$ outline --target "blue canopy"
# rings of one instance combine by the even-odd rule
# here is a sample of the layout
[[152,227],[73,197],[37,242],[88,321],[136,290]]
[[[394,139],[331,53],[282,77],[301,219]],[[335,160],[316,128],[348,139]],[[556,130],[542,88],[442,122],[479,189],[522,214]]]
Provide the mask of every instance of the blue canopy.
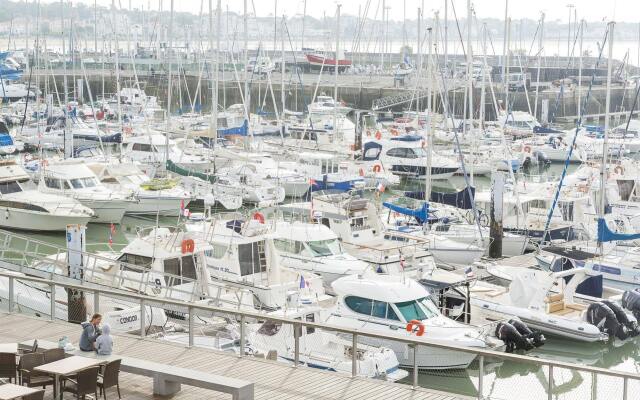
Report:
[[387,202],[383,202],[383,206],[386,207],[395,212],[413,217],[415,217],[419,223],[422,223],[428,219],[429,204],[425,201],[420,209],[412,209],[404,207]]
[[248,132],[248,122],[249,121],[245,120],[242,126],[224,129],[218,129],[218,136],[238,135],[243,136],[247,136]]
[[640,239],[640,233],[630,234],[624,234],[613,232],[608,227],[604,218],[598,218],[598,229],[597,236],[598,242],[606,242],[626,240],[631,240]]

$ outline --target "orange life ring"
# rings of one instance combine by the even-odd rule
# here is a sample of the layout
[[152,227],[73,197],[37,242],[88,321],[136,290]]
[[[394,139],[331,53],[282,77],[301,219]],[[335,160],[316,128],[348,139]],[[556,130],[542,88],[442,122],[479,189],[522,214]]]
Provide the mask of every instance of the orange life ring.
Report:
[[359,176],[363,177],[365,174],[364,170],[361,168],[359,170]]
[[123,130],[126,135],[131,135],[132,133],[132,127],[128,126],[125,126]]
[[372,171],[375,173],[377,173],[381,172],[381,166],[378,164],[377,164],[372,167]]
[[390,131],[393,136],[398,136],[399,133],[398,130],[394,129],[391,129]]
[[195,244],[193,239],[187,239],[182,241],[181,246],[181,250],[183,254],[189,253],[193,253],[195,249]]
[[624,173],[624,168],[620,165],[619,165],[615,167],[614,172],[619,175],[625,174]]
[[377,131],[375,135],[375,137],[378,141],[379,140],[382,138],[382,135],[380,131]]
[[531,147],[527,145],[527,146],[524,147],[524,150],[526,153],[530,153],[531,151]]
[[255,212],[257,213],[254,213],[252,219],[255,220],[259,221],[260,224],[264,224],[265,222],[265,218],[263,214],[259,212]]
[[425,327],[423,323],[421,321],[417,320],[410,320],[406,327],[407,332],[412,333],[414,332],[414,327],[417,328],[415,332],[417,336],[421,336],[423,335],[425,331]]

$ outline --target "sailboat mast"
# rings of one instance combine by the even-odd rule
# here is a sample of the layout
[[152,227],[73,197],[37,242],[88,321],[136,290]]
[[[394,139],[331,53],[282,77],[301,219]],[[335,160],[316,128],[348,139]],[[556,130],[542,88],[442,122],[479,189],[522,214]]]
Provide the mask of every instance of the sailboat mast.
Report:
[[333,115],[333,122],[334,138],[336,138],[338,133],[337,118],[338,91],[339,60],[340,48],[340,18],[341,4],[337,4],[336,17],[336,47],[334,75],[335,78],[334,83],[334,99],[335,105]]
[[170,17],[168,31],[168,45],[167,49],[168,71],[168,86],[167,109],[167,115],[165,139],[165,166],[169,159],[169,133],[171,129],[171,117],[172,85],[172,59],[171,55],[172,49],[173,29],[174,7],[174,0],[171,0],[170,5]]
[[580,38],[579,41],[579,54],[578,77],[578,86],[577,90],[578,92],[577,111],[578,119],[580,119],[582,111],[581,106],[581,101],[582,79],[583,57],[583,28],[585,22],[583,18],[580,22],[579,31]]
[[[427,162],[425,170],[425,201],[429,201],[431,191],[432,169],[433,145],[431,127],[431,105],[432,83],[431,74],[432,42],[432,29],[430,26],[427,30],[427,38],[428,47],[426,64],[427,63],[426,69],[427,79],[427,97],[426,120]],[[418,120],[419,118],[419,112],[418,114]]]
[[503,84],[507,85],[506,76],[508,73],[507,68],[508,70],[507,63],[508,65],[507,56],[508,58],[509,37],[508,39],[510,29],[508,15],[508,5],[509,1],[505,0],[505,9],[504,18],[505,22],[504,29],[503,48],[502,69],[502,78]]
[[[118,118],[118,124],[121,134],[123,133],[122,105],[120,95],[121,88],[120,87],[120,76],[119,53],[118,28],[118,22],[117,24],[118,17],[116,14],[116,7],[115,0],[112,0],[112,14],[114,34],[115,48],[115,65],[116,87],[117,108]],[[120,141],[120,154],[122,154],[122,141]]]
[[[605,117],[602,160],[600,172],[600,206],[598,211],[599,219],[604,217],[606,202],[606,189],[607,167],[608,145],[608,136],[610,113],[611,91],[611,83],[613,59],[613,47],[615,22],[608,22],[608,27],[609,31],[608,36],[609,41],[607,67],[606,99],[605,100]],[[598,242],[598,245],[602,254],[603,249],[602,242]]]
[[[535,93],[534,108],[534,112],[533,116],[537,118],[537,112],[540,81],[541,63],[541,59],[543,47],[544,23],[545,15],[543,12],[541,15],[539,33],[538,43],[537,66],[536,89]],[[580,104],[580,102],[577,103]]]

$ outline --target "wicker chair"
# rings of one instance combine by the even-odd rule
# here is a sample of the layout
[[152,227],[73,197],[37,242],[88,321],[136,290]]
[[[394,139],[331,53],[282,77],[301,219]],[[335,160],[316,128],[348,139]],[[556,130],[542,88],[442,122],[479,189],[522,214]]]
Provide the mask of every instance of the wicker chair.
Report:
[[105,365],[102,373],[98,377],[98,385],[100,392],[103,396],[105,400],[107,399],[106,394],[106,389],[115,386],[117,390],[119,400],[121,397],[119,386],[119,375],[121,363],[121,360],[115,360]]
[[11,382],[12,380],[16,380],[17,372],[17,368],[16,359],[17,357],[15,353],[0,353],[0,378],[7,379]]
[[52,349],[46,350],[43,352],[44,356],[44,363],[47,364],[53,362],[58,361],[65,358],[65,353],[64,349],[60,348],[56,348]]
[[24,396],[23,395],[22,400],[44,400],[45,390],[42,390],[28,396]]
[[68,392],[74,394],[77,400],[84,399],[87,394],[95,395],[96,400],[98,397],[98,388],[97,383],[99,367],[91,367],[78,372],[74,379],[67,377],[63,377],[62,382],[62,386],[60,392],[60,398],[61,400],[64,392]]
[[45,388],[49,385],[53,385],[54,381],[53,377],[33,370],[36,367],[45,364],[43,353],[29,353],[21,356],[18,367],[19,371],[20,383],[28,387],[41,387]]

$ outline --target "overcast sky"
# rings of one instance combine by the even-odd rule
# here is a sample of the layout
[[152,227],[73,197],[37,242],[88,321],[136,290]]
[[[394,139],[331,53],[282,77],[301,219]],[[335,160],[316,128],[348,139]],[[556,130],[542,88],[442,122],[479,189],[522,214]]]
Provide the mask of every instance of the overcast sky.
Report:
[[[509,14],[513,19],[528,18],[537,20],[541,12],[545,12],[547,20],[556,20],[567,21],[569,12],[567,6],[570,2],[575,5],[579,19],[583,18],[588,21],[612,20],[627,22],[640,22],[640,0],[613,0],[609,1],[595,0],[509,0]],[[386,0],[390,19],[402,21],[405,3],[407,19],[414,19],[417,8],[423,6],[428,14],[437,9],[443,10],[445,0]],[[503,18],[505,0],[473,0],[478,17],[483,18],[488,17]],[[307,0],[307,14],[320,18],[325,11],[327,15],[334,15],[337,1]],[[303,0],[277,0],[277,14],[291,16],[303,13]],[[169,9],[171,0],[116,0],[116,4],[120,3],[123,8],[128,8],[130,3],[133,8],[142,7],[156,9],[161,1],[165,10]],[[206,11],[209,0],[176,0],[174,4],[175,10],[199,13],[202,1]],[[258,16],[274,15],[274,0],[248,0],[250,10],[254,6]],[[359,5],[364,9],[367,0],[341,0],[343,14],[358,15]],[[228,6],[231,11],[242,12],[243,0],[222,0],[223,10]],[[369,18],[373,18],[377,10],[380,17],[383,0],[370,0]],[[459,18],[466,16],[466,0],[453,0]],[[113,0],[96,0],[99,5],[109,6]],[[90,5],[94,5],[94,0],[77,0],[73,3],[81,2]],[[40,0],[44,3],[58,2],[61,0]],[[441,16],[445,13],[441,10]]]

